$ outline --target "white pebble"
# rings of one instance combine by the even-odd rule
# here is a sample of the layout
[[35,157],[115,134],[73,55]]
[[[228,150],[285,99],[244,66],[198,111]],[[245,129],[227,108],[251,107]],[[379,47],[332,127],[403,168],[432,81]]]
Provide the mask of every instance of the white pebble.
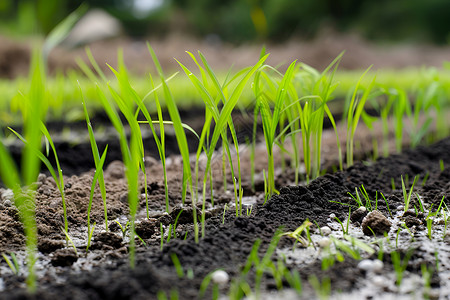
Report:
[[362,270],[367,271],[372,271],[373,269],[373,264],[372,260],[369,259],[365,259],[359,262],[357,267]]
[[324,238],[320,240],[319,239],[318,243],[317,243],[320,248],[325,248],[330,246],[331,244],[331,240],[328,238]]
[[228,273],[222,270],[216,270],[212,275],[212,281],[217,284],[220,285],[224,285],[228,283],[229,281],[229,277]]
[[375,259],[373,262],[373,272],[377,273],[381,273],[383,269],[384,265],[383,261],[379,260],[380,259]]
[[372,283],[376,286],[380,288],[384,288],[386,285],[386,280],[381,276],[376,276],[372,278]]
[[380,273],[382,270],[384,265],[383,262],[377,259],[373,260],[368,259],[364,259],[358,263],[358,268],[367,272],[371,272]]
[[328,226],[324,226],[320,228],[321,233],[325,236],[329,236],[330,235],[332,231],[331,230]]
[[335,219],[336,215],[333,213],[332,212],[329,216],[330,219],[333,220]]

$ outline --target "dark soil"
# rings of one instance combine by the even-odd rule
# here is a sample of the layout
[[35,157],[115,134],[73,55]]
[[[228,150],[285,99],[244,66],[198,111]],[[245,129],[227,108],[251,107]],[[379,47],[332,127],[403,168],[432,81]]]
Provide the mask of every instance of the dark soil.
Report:
[[[202,280],[214,270],[223,269],[234,281],[238,279],[255,242],[262,241],[257,254],[264,255],[278,230],[285,232],[293,231],[308,219],[315,222],[310,231],[318,236],[318,227],[329,226],[337,236],[341,230],[334,217],[344,221],[348,216],[348,208],[345,204],[356,204],[348,193],[363,185],[372,200],[381,191],[387,199],[377,201],[377,209],[383,217],[389,217],[392,228],[383,221],[379,237],[387,230],[393,244],[398,229],[400,242],[408,240],[405,247],[399,247],[401,257],[410,256],[405,277],[421,276],[421,266],[425,265],[431,272],[430,284],[435,296],[445,298],[448,293],[446,282],[450,269],[448,262],[448,235],[434,234],[432,242],[440,246],[435,257],[427,245],[425,216],[417,213],[402,214],[404,202],[401,188],[401,176],[408,176],[410,181],[418,174],[419,180],[414,190],[419,195],[426,210],[436,211],[444,195],[448,205],[450,168],[440,169],[440,159],[446,167],[450,165],[450,139],[446,139],[428,147],[422,147],[375,161],[359,162],[345,171],[324,175],[307,185],[284,186],[293,180],[292,172],[277,171],[279,175],[277,182],[280,193],[264,203],[261,169],[265,167],[263,149],[258,149],[256,191],[251,190],[248,173],[244,172],[245,201],[256,202],[249,217],[245,213],[251,207],[245,203],[243,216],[236,218],[232,188],[232,179],[228,175],[228,189],[224,191],[220,174],[221,158],[217,159],[214,177],[214,208],[208,197],[205,235],[197,245],[194,241],[190,200],[183,206],[181,196],[181,158],[173,154],[168,161],[170,214],[164,213],[165,201],[160,162],[151,158],[147,159],[150,218],[145,217],[145,198],[141,198],[136,230],[143,241],[137,240],[136,267],[131,270],[129,263],[127,231],[124,236],[118,222],[125,229],[128,211],[126,182],[123,164],[119,161],[111,162],[105,171],[110,232],[104,232],[103,206],[99,191],[96,190],[91,219],[97,224],[89,253],[84,252],[87,241],[86,216],[93,171],[65,178],[65,190],[69,223],[69,234],[77,247],[77,253],[64,241],[61,198],[51,177],[41,175],[38,182],[36,214],[39,234],[38,289],[35,295],[28,294],[25,287],[25,267],[23,259],[24,236],[18,213],[7,190],[0,190],[0,253],[16,252],[21,265],[19,275],[12,274],[5,261],[1,262],[0,295],[2,299],[157,299],[158,292],[178,292],[179,299],[198,299]],[[298,270],[302,281],[304,299],[311,299],[316,294],[310,284],[311,276],[317,276],[320,281],[330,278],[332,292],[356,293],[356,300],[366,295],[376,298],[378,293],[397,294],[409,297],[411,293],[385,286],[379,290],[364,290],[375,275],[359,266],[360,261],[344,255],[345,259],[324,270],[319,255],[297,264],[293,258],[299,250],[293,250],[294,240],[284,235],[278,242],[277,251],[272,258],[276,262],[285,253],[285,264],[291,270]],[[395,284],[391,255],[378,256],[381,251],[391,252],[387,249],[379,249],[367,259],[383,258],[382,275]],[[261,290],[268,298],[281,297],[269,295],[277,289],[276,281],[269,273],[265,273]],[[176,232],[177,238],[173,238],[160,249],[162,225],[166,234],[179,214]],[[81,164],[76,157],[91,157],[90,149],[77,149],[73,164]],[[358,216],[350,226],[356,235],[364,239]],[[177,275],[173,262],[174,253],[179,260],[185,275]],[[244,149],[243,170],[249,171],[248,149]],[[253,269],[245,278],[253,288],[255,280],[255,274]],[[396,214],[408,225],[408,231],[395,223]],[[219,286],[220,293],[226,295],[231,283]],[[212,283],[206,291],[204,299],[212,299]],[[414,194],[410,207],[419,207],[418,197]],[[316,250],[310,245],[307,249],[320,252],[317,242],[313,240]],[[224,204],[228,202],[228,209],[223,218]],[[435,269],[437,256],[439,273]],[[144,183],[141,175],[142,193]],[[413,234],[413,243],[408,233]],[[392,189],[392,178],[396,188]],[[422,185],[425,176],[428,180]]]

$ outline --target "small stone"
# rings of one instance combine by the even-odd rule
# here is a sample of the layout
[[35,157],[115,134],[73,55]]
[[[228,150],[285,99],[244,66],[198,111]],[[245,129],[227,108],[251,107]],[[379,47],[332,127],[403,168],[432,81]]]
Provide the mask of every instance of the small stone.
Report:
[[329,238],[324,238],[320,240],[317,243],[320,248],[322,248],[322,249],[330,246],[332,242],[331,241]]
[[418,226],[422,224],[422,222],[417,218],[414,216],[408,215],[403,218],[406,226],[409,228],[411,228],[413,226]]
[[361,206],[352,213],[350,217],[351,221],[355,223],[356,222],[361,223],[361,222],[363,219],[368,213],[368,212],[366,208],[367,207]]
[[380,212],[376,210],[371,212],[363,219],[361,226],[364,234],[370,236],[374,234],[384,234],[385,232],[389,232],[391,226],[391,222]]
[[3,203],[4,206],[7,207],[11,207],[12,206],[12,202],[8,199],[6,199]]
[[379,260],[380,259],[375,259],[373,262],[373,272],[377,273],[381,273],[384,267],[384,265],[383,261]]
[[320,228],[320,230],[323,236],[328,236],[330,235],[332,231],[331,231],[330,227],[326,226],[324,226]]
[[368,272],[372,271],[373,267],[373,263],[372,260],[368,259],[364,259],[358,263],[357,267],[362,270]]
[[38,175],[37,181],[41,183],[41,184],[45,183],[47,176],[45,174],[41,173]]
[[386,280],[382,277],[384,276],[376,276],[372,278],[372,283],[376,286],[380,288],[382,288],[386,287]]
[[147,239],[151,238],[155,231],[159,223],[157,223],[155,219],[145,219],[138,223],[136,224],[135,231],[142,239]]
[[55,251],[64,247],[64,242],[63,242],[59,240],[54,240],[47,238],[43,238],[38,241],[38,250],[43,253],[50,253]]
[[333,220],[335,219],[336,215],[333,213],[332,212],[329,216],[330,219]]
[[211,280],[212,278],[213,283],[215,283],[222,286],[227,284],[229,281],[229,277],[228,273],[222,270],[216,270],[212,275]]
[[368,259],[364,259],[358,263],[358,268],[367,272],[371,272],[378,273],[382,271],[384,265],[383,262],[377,259],[373,260]]
[[117,249],[123,246],[123,240],[121,236],[114,233],[110,231],[102,231],[94,234],[93,238],[92,249],[104,249],[104,246],[108,246],[112,248],[113,249]]
[[54,266],[60,266],[62,267],[66,266],[70,266],[75,262],[79,259],[78,258],[77,255],[73,249],[65,248],[67,249],[59,249],[55,251],[51,257],[51,264]]

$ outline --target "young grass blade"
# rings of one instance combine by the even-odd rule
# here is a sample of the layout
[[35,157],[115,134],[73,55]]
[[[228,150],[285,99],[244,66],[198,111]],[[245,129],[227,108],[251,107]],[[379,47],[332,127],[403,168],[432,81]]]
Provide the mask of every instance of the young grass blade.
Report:
[[179,150],[183,160],[183,174],[182,195],[183,203],[184,203],[186,196],[187,189],[185,188],[188,182],[191,193],[191,198],[193,207],[193,211],[195,238],[196,242],[198,242],[198,234],[197,215],[196,211],[195,200],[192,196],[193,196],[192,188],[192,175],[191,171],[190,164],[189,150],[187,140],[182,124],[178,109],[167,84],[160,64],[153,49],[152,48],[149,43],[147,45],[152,58],[161,80],[166,103],[169,113],[171,119],[174,127]]
[[[88,239],[88,245],[86,249],[86,251],[88,251],[90,243],[90,238],[92,235],[91,229],[90,216],[93,199],[96,183],[99,182],[103,175],[102,171],[105,160],[108,147],[108,145],[106,145],[105,149],[101,157],[99,162],[96,166],[96,168],[92,183],[91,188],[88,207],[87,214]],[[107,223],[105,219],[106,225],[106,230],[108,230]]]
[[347,154],[347,167],[353,166],[353,155],[354,139],[354,135],[366,102],[375,83],[375,76],[372,80],[368,88],[366,88],[360,100],[357,99],[357,95],[361,82],[364,77],[370,70],[372,66],[370,66],[362,75],[359,79],[355,87],[350,103],[348,107],[347,120],[347,138],[346,142]]
[[98,168],[101,160],[95,137],[86,106],[84,97],[80,85],[79,86],[80,93],[82,100],[83,108],[88,130],[90,143],[96,169],[96,176],[98,173],[98,181],[100,189],[104,207],[105,228],[107,232],[109,230],[108,225],[107,207],[106,200],[106,191],[102,167]]

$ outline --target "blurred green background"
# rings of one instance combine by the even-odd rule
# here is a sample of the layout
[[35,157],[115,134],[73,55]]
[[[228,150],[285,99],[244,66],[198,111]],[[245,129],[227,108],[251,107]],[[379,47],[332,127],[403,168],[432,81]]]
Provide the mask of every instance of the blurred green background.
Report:
[[[235,43],[257,40],[283,41],[292,37],[313,38],[321,29],[330,27],[340,32],[356,32],[369,39],[380,41],[395,41],[424,42],[440,44],[448,44],[450,40],[450,0],[271,0],[97,0],[86,0],[90,7],[100,7],[119,20],[128,34],[134,36],[142,36],[164,34],[177,25],[183,24],[182,29],[187,33],[201,37],[213,34],[218,36],[222,40]],[[46,34],[59,22],[83,2],[71,0],[0,0],[0,32],[7,35],[20,36],[38,33]]]

